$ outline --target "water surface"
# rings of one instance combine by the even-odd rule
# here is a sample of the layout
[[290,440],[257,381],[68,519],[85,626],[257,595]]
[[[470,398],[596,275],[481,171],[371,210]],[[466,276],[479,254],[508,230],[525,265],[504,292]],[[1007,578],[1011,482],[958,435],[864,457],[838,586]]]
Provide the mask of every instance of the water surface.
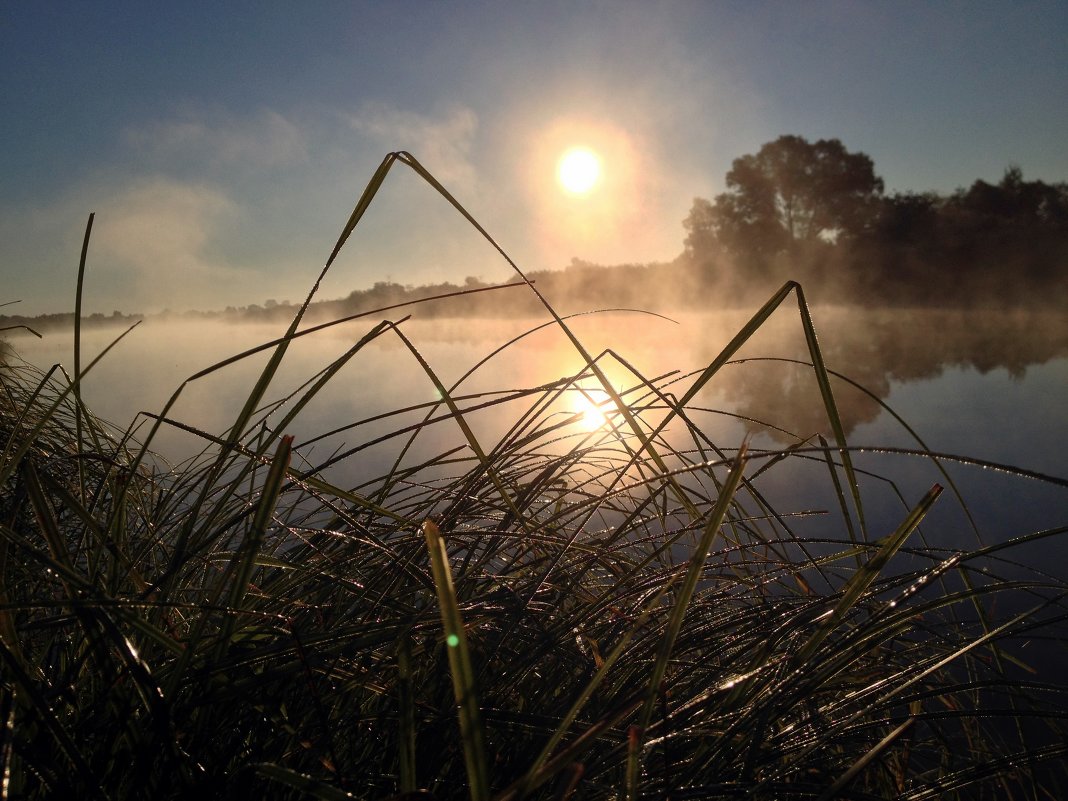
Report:
[[[835,379],[832,386],[851,445],[918,448],[920,443],[885,407],[903,418],[930,450],[1013,465],[1054,476],[1068,477],[1068,428],[1062,406],[1068,382],[1068,318],[1052,313],[816,309],[812,312],[827,368],[851,379]],[[540,386],[581,372],[584,360],[555,325],[532,331],[544,320],[411,319],[400,326],[358,346],[378,320],[341,325],[294,342],[267,398],[283,399],[352,348],[352,358],[284,432],[295,434],[305,466],[319,465],[337,451],[358,447],[425,417],[426,409],[360,423],[396,410],[441,399],[427,368],[448,388],[505,342],[522,337],[487,361],[452,390],[465,408],[493,400],[495,392]],[[832,436],[796,308],[783,307],[724,365],[691,404],[691,414],[713,442],[730,453],[748,438],[752,448],[780,448]],[[280,335],[283,327],[210,322],[149,320],[129,334],[85,379],[84,396],[91,409],[122,428],[138,418],[142,435],[148,428],[141,411],[158,412],[186,379],[208,366]],[[618,391],[658,377],[663,391],[681,396],[748,320],[747,312],[678,315],[674,320],[638,313],[587,314],[568,321],[591,355],[611,351],[599,362]],[[965,497],[984,538],[1006,539],[1068,520],[1064,489],[948,460],[942,464]],[[221,435],[236,416],[268,355],[263,352],[184,386],[168,416],[196,429]],[[946,481],[929,459],[860,452],[857,466],[883,477],[864,480],[874,528],[893,528],[905,502],[915,502],[932,483]],[[834,507],[827,495],[825,471],[795,464],[788,470],[768,472],[765,485],[772,499],[790,509]],[[365,448],[333,470],[331,479],[351,487],[389,467],[405,440],[398,438]],[[487,452],[536,400],[529,397],[467,416]],[[41,340],[19,335],[10,339],[23,358],[40,366],[73,364],[71,336],[53,333]],[[947,547],[971,545],[976,534],[952,498],[931,517]],[[406,458],[416,460],[465,443],[456,423],[446,420],[420,437]],[[203,449],[204,439],[167,425],[153,442],[153,449],[175,462]],[[585,379],[588,401],[573,387],[556,403],[559,413],[577,412],[602,399],[593,380]],[[119,328],[93,328],[83,333],[83,364],[120,334]],[[263,419],[276,426],[293,400]],[[824,516],[813,527],[834,525]]]

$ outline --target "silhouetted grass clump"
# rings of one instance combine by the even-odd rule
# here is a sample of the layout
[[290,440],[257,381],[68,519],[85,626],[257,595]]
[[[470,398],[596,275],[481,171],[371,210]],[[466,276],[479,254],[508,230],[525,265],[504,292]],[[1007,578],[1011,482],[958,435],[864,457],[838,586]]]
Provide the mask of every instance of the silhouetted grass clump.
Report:
[[[93,365],[44,373],[13,358],[0,369],[0,661],[2,796],[13,798],[586,798],[1043,798],[1063,792],[1065,685],[1019,659],[1019,642],[1062,634],[1066,581],[1014,564],[1015,543],[960,550],[930,546],[917,530],[942,487],[904,504],[895,529],[875,531],[864,513],[864,474],[854,467],[803,292],[787,283],[700,374],[610,383],[602,367],[617,354],[592,356],[548,303],[545,312],[587,363],[581,372],[545,386],[480,394],[444,384],[403,333],[403,321],[378,323],[344,355],[279,403],[264,400],[290,342],[315,331],[299,327],[314,289],[282,337],[257,349],[272,355],[229,430],[203,436],[205,451],[174,467],[149,451],[157,427],[172,424],[165,407],[141,442],[96,418],[81,402],[79,383]],[[419,425],[396,425],[396,464],[354,487],[335,486],[286,432],[304,407],[361,349],[381,336],[400,337],[440,391]],[[795,296],[801,325],[833,437],[774,452],[710,442],[693,401],[776,308]],[[798,510],[773,509],[760,489],[765,476],[816,461],[839,505],[817,538],[793,530]],[[523,406],[510,430],[492,442],[481,441],[470,421],[475,409],[505,401]],[[396,160],[409,166],[477,224],[409,154],[389,155],[357,205],[326,270]],[[593,386],[604,392],[604,424],[590,427],[568,401]],[[431,458],[413,458],[417,441],[449,429],[460,439]],[[232,364],[245,353],[189,377],[191,382]],[[1027,542],[1065,533],[1059,529],[1033,533]],[[360,448],[328,460],[360,460]]]

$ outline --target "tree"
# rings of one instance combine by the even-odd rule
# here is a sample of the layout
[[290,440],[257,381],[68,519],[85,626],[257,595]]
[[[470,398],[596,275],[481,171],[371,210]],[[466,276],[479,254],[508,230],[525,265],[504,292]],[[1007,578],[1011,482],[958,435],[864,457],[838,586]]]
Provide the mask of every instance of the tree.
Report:
[[1021,288],[1049,287],[1064,281],[1064,265],[1068,256],[1068,192],[1064,186],[1025,180],[1019,168],[1010,166],[998,185],[977,179],[968,189],[960,189],[944,204],[940,218],[940,232],[951,268],[960,276],[967,276],[974,281],[976,276],[983,274],[1006,287]]
[[1020,167],[1012,166],[1007,169],[999,185],[993,185],[977,179],[968,190],[958,190],[951,200],[952,205],[962,213],[971,216],[979,228],[988,228],[992,226],[1020,228],[1025,227],[1053,229],[1068,227],[1068,196],[1062,187],[1038,181],[1025,181]]
[[684,240],[685,254],[694,263],[706,262],[719,248],[715,229],[716,213],[711,201],[701,198],[695,198],[688,216],[683,221],[683,226],[687,233]]
[[728,191],[716,197],[714,207],[717,238],[729,249],[740,255],[768,257],[804,242],[832,242],[861,233],[872,221],[878,199],[883,191],[883,182],[874,172],[873,161],[864,153],[849,153],[838,139],[820,140],[813,144],[798,136],[786,135],[762,147],[757,154],[736,158],[726,177]]
[[900,245],[917,245],[929,243],[937,236],[938,217],[942,199],[934,193],[925,193],[903,192],[884,197],[880,204],[869,231],[872,241],[881,246]]

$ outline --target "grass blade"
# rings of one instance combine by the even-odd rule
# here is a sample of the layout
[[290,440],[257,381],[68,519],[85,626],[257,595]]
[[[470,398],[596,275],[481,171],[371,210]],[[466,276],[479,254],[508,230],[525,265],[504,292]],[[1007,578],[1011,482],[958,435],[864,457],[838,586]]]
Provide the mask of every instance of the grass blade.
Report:
[[641,741],[652,717],[658,695],[661,690],[670,657],[683,624],[686,613],[701,576],[706,559],[716,536],[719,532],[736,491],[741,482],[746,464],[744,444],[738,454],[705,526],[699,543],[690,561],[685,578],[677,596],[649,681],[635,736],[639,743],[630,750],[627,765],[627,797],[634,800],[637,796],[637,781],[641,758]]
[[818,801],[829,801],[834,798],[851,782],[873,761],[878,757],[901,736],[909,730],[916,721],[916,717],[910,717],[892,731],[875,746],[858,760],[823,794],[819,797]]
[[798,652],[796,661],[803,666],[831,632],[839,626],[849,612],[918,525],[942,492],[942,486],[935,484],[893,533],[884,539],[875,555],[856,572],[843,588],[841,598],[833,610],[828,613],[818,629]]
[[475,673],[472,665],[464,626],[456,596],[444,541],[440,531],[433,521],[427,520],[422,524],[438,599],[455,699],[458,710],[461,737],[468,778],[471,801],[487,801],[490,796],[489,776],[483,728],[475,683]]

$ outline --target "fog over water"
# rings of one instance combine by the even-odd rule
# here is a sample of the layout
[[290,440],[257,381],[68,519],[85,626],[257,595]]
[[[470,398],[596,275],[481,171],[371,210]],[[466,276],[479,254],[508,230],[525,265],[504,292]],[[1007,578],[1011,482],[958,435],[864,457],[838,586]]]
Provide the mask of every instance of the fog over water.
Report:
[[[826,306],[812,310],[827,368],[849,377],[868,392],[837,379],[833,387],[851,446],[918,447],[915,439],[880,406],[880,399],[905,419],[932,450],[984,459],[1063,477],[1068,476],[1068,431],[1063,412],[1064,389],[1068,386],[1068,319],[1057,313],[853,310]],[[749,435],[752,447],[780,448],[831,434],[810,367],[783,360],[809,359],[796,305],[786,304],[752,337],[691,404],[693,417],[715,443],[730,453]],[[139,411],[158,412],[184,380],[208,366],[281,335],[285,326],[149,320],[130,333],[86,377],[83,396],[95,414],[124,428]],[[388,331],[362,348],[285,430],[295,436],[303,466],[320,465],[337,451],[357,447],[425,418],[426,407],[353,426],[372,417],[438,400],[438,391],[398,334]],[[747,321],[749,312],[680,315],[673,320],[636,312],[576,316],[570,323],[591,354],[610,348],[649,380],[664,375],[661,387],[679,397]],[[1063,523],[1063,490],[977,468],[949,463],[947,468],[993,537],[1017,536],[1038,527]],[[496,398],[495,392],[540,386],[581,371],[583,360],[558,329],[550,325],[525,337],[485,363],[453,392],[464,409]],[[399,328],[447,387],[495,349],[544,320],[411,319]],[[269,354],[264,351],[187,385],[168,416],[196,429],[222,435],[237,414]],[[293,343],[267,401],[284,399],[360,340],[374,325],[373,320],[329,328]],[[895,481],[871,480],[873,509],[894,526],[901,506],[893,486],[911,503],[941,476],[925,459],[881,454],[859,454],[858,465]],[[769,470],[770,491],[791,508],[833,508],[833,500],[820,496],[827,474],[795,466],[778,480]],[[364,449],[331,470],[330,480],[353,486],[388,469],[405,439],[395,438]],[[54,331],[41,340],[21,335],[8,338],[23,358],[42,367],[58,362],[72,370],[72,336]],[[484,448],[489,449],[535,401],[527,398],[467,415]],[[412,464],[464,443],[456,423],[445,419],[420,436],[406,458]],[[165,425],[151,447],[172,462],[197,454],[207,443],[191,433]],[[110,343],[123,329],[104,326],[83,331],[83,365]],[[611,356],[601,363],[617,390],[641,383]],[[557,404],[559,411],[579,412],[587,405],[572,388]],[[935,512],[953,517],[950,530],[961,531],[961,518],[951,501]],[[273,426],[292,403],[266,418]],[[595,382],[581,381],[596,402]],[[335,428],[340,433],[300,446]],[[143,436],[151,424],[142,417],[139,432]]]

